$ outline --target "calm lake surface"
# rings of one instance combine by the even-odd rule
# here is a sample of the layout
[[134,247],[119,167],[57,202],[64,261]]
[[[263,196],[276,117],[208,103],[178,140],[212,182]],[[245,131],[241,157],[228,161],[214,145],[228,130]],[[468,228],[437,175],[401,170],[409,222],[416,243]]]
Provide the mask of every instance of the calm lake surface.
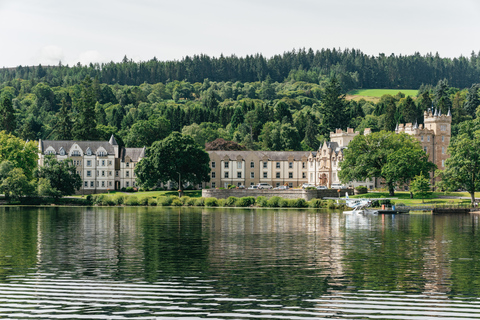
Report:
[[475,215],[366,215],[358,215],[306,210],[192,209],[130,208],[0,208],[0,318],[15,319],[309,319],[480,319],[480,254],[479,217]]

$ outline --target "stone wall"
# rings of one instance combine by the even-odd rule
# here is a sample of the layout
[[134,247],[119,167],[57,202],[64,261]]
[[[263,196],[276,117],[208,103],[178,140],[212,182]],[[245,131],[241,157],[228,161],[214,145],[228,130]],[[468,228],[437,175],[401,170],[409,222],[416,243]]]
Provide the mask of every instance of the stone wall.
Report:
[[312,199],[322,199],[325,197],[340,197],[338,196],[344,197],[346,192],[353,194],[353,189],[342,189],[338,193],[336,189],[311,190],[299,189],[278,190],[268,189],[257,190],[245,189],[202,189],[202,197],[208,198],[209,197],[213,197],[219,199],[225,199],[231,196],[239,198],[244,197],[254,197],[265,196],[266,198],[270,198],[274,196],[278,196],[282,198],[291,199],[295,199],[302,198],[308,201]]

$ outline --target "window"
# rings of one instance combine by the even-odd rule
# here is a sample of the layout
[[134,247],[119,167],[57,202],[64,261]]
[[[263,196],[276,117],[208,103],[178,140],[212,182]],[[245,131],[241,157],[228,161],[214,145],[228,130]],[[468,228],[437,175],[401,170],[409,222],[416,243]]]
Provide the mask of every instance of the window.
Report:
[[428,148],[426,147],[422,148],[425,150],[423,151],[427,153]]
[[102,166],[105,166],[105,162],[106,164],[105,160],[102,160]]
[[427,136],[427,140],[429,143],[430,139],[430,136]]
[[225,162],[224,163],[224,168],[229,168],[229,162],[227,161]]
[[276,172],[276,177],[277,179],[280,178],[280,172]]
[[109,176],[112,176],[112,171],[109,171]]
[[212,179],[216,178],[216,174],[217,173],[213,172],[212,171],[211,176]]
[[288,184],[289,188],[293,188],[293,183],[289,182],[291,183]]
[[442,167],[446,166],[445,165],[445,160],[442,160]]
[[211,167],[214,168],[216,167],[216,165],[215,161],[212,161],[211,163]]
[[105,181],[102,181],[102,187],[105,187]]
[[421,140],[423,143],[424,139],[423,134],[421,137]]
[[63,156],[65,155],[65,151],[62,146],[60,149],[60,155]]
[[74,150],[72,153],[72,156],[80,156],[80,152],[78,150]]
[[105,175],[105,171],[102,170],[102,177],[106,176]]
[[126,163],[126,167],[129,167],[129,163],[127,161]]
[[212,182],[212,188],[215,188],[216,187],[216,183],[214,182]]
[[250,177],[253,179],[255,176],[254,172],[251,172]]
[[237,185],[239,187],[243,184],[240,182],[238,182]]
[[289,172],[288,175],[289,179],[292,179],[293,177],[293,172]]
[[445,154],[445,147],[442,147],[442,154]]
[[91,160],[87,160],[87,166],[91,166]]
[[129,177],[129,171],[126,171],[126,177]]
[[238,161],[237,162],[237,169],[241,169],[242,167],[242,162]]
[[268,164],[265,160],[263,163],[263,168],[267,168],[268,166]]
[[241,178],[240,179],[242,178],[242,173],[241,172],[237,172],[237,178]]
[[446,137],[442,136],[442,142],[446,141],[445,140],[444,138]]
[[289,168],[292,169],[293,167],[293,162],[289,162]]
[[91,149],[89,148],[87,148],[87,155],[90,156],[92,155]]
[[306,167],[306,163],[304,162],[302,162],[302,168],[304,169]]
[[91,171],[87,171],[87,177],[91,177]]
[[305,179],[306,177],[306,172],[302,172],[302,178]]
[[276,162],[276,168],[280,168],[280,162]]
[[132,184],[133,187],[135,187],[135,181],[133,181]]
[[94,182],[92,180],[90,183],[90,187],[94,187]]
[[253,161],[251,161],[250,164],[250,168],[254,168],[255,166]]
[[281,184],[277,182],[276,185],[276,187],[279,187],[280,185]]
[[109,185],[111,188],[112,184],[112,183],[113,182],[109,181]]
[[115,175],[117,178],[119,176],[119,172],[120,171],[116,170]]
[[267,172],[263,172],[263,178],[267,178],[268,177]]
[[108,162],[108,165],[112,165],[112,161],[110,159]]
[[224,174],[224,178],[229,178],[229,172],[225,172]]
[[126,187],[129,187],[129,182],[127,180],[126,185]]
[[88,182],[86,180],[84,183],[84,187],[88,187]]

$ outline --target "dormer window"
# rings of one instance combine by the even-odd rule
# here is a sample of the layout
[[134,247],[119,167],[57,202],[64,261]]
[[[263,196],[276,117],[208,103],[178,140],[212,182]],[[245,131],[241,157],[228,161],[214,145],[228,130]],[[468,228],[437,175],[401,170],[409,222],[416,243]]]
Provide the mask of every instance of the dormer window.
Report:
[[50,150],[45,151],[45,155],[50,155],[55,154],[55,151],[50,149]]
[[65,155],[65,151],[62,146],[60,149],[60,155],[63,156]]
[[86,153],[89,157],[90,156],[92,155],[92,151],[91,151],[90,147],[88,147]]
[[72,153],[72,156],[80,156],[80,152],[78,150],[74,150]]

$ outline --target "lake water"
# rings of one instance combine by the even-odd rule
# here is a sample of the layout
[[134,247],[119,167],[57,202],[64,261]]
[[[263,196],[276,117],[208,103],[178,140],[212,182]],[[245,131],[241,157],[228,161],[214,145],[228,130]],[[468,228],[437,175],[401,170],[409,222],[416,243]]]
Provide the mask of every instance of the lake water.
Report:
[[293,210],[121,208],[0,208],[0,319],[312,319],[480,319],[480,254],[479,217],[475,215],[372,215],[366,216],[308,210]]

